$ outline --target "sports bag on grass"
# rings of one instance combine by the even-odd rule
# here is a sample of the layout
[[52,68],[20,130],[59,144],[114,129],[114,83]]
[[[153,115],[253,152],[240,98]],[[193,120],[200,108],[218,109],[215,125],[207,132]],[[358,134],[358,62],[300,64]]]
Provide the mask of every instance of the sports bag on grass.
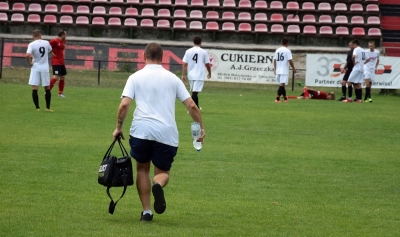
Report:
[[[104,156],[98,172],[98,183],[102,185],[107,187],[107,194],[111,200],[109,206],[109,213],[113,214],[116,206],[118,202],[124,195],[128,186],[134,185],[131,157],[129,156],[120,139],[119,140],[114,140]],[[115,203],[109,191],[111,187],[124,187],[123,192],[119,199]],[[111,155],[111,150],[112,152],[114,146],[117,141],[119,145],[122,152],[122,157],[120,158]]]

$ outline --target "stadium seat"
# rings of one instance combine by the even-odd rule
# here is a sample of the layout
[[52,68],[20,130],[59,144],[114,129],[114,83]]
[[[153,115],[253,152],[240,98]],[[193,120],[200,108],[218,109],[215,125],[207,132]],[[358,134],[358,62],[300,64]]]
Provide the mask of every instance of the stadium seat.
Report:
[[363,11],[363,8],[361,4],[357,3],[353,3],[350,7],[350,11]]
[[375,25],[379,25],[381,24],[380,19],[379,17],[375,16],[370,16],[369,18],[368,16],[367,23],[368,24],[373,25],[377,24]]
[[118,16],[122,15],[122,11],[120,7],[110,7],[109,11],[109,15],[120,15]]
[[273,24],[271,27],[271,32],[274,33],[284,33],[284,29],[282,25],[278,24]]
[[381,36],[382,34],[381,35],[381,30],[378,28],[370,28],[368,31],[368,36]]
[[103,17],[93,17],[92,20],[92,25],[96,25],[103,26],[105,25],[105,21]]
[[57,23],[57,19],[55,15],[45,15],[43,22],[49,24],[55,24]]
[[248,23],[240,23],[238,27],[238,31],[241,32],[251,32],[252,30],[252,28],[250,24]]
[[207,2],[207,6],[212,7],[219,7],[220,5],[219,0],[208,0]]
[[287,22],[299,22],[300,20],[299,21],[299,16],[297,15],[296,15],[291,14],[287,15]]
[[348,24],[348,20],[346,16],[340,15],[338,16],[336,16],[335,19],[335,23],[342,24]]
[[154,16],[154,10],[151,8],[144,8],[143,10],[142,8],[141,16]]
[[319,3],[318,8],[319,11],[331,11],[331,5],[329,3],[323,2],[321,3]]
[[258,22],[268,21],[267,15],[264,13],[256,13],[254,17],[254,20]]
[[89,21],[88,17],[84,16],[78,16],[76,19],[76,24],[79,25],[89,25]]
[[319,33],[322,35],[331,35],[333,34],[332,27],[328,26],[321,26],[319,30]]
[[252,8],[252,6],[251,1],[247,0],[240,0],[239,3],[239,8]]
[[58,12],[58,8],[57,5],[53,4],[47,4],[45,7],[45,11],[46,13],[53,12]]
[[159,17],[171,17],[170,10],[168,9],[159,9],[157,15]]
[[306,22],[315,23],[316,21],[315,16],[310,14],[307,14],[303,16],[303,18],[302,22]]
[[94,0],[94,2],[103,3],[107,2],[107,0]]
[[175,10],[174,14],[174,18],[185,18],[187,17],[186,12],[185,10]]
[[287,2],[286,7],[286,9],[294,10],[298,10],[299,9],[299,5],[298,2],[296,2],[290,1],[292,2]]
[[125,13],[126,16],[138,16],[138,10],[135,8],[126,8]]
[[365,35],[365,31],[364,28],[358,27],[354,27],[352,30],[352,35],[357,36],[363,36]]
[[30,23],[40,23],[41,21],[41,19],[39,15],[37,14],[31,14],[28,16],[28,20],[26,20]]
[[121,26],[121,22],[120,18],[115,17],[111,17],[110,19],[109,17],[108,24],[108,25],[115,26]]
[[223,5],[221,6],[226,7],[236,7],[235,1],[233,0],[224,0],[223,3]]
[[199,19],[203,18],[203,13],[199,10],[192,10],[190,13],[189,17],[192,18],[201,18]]
[[159,0],[159,4],[158,2],[159,5],[164,5],[168,6],[172,5],[172,4],[171,0]]
[[283,9],[283,5],[281,1],[272,1],[270,5],[270,8],[273,9]]
[[303,33],[306,34],[316,34],[316,27],[312,25],[306,25],[303,30]]
[[337,27],[336,30],[336,35],[349,35],[349,31],[347,27]]
[[191,6],[204,6],[204,4],[203,0],[192,0],[191,2]]
[[91,13],[98,15],[105,15],[106,13],[105,7],[101,6],[96,6],[93,8],[93,12]]
[[347,7],[345,3],[336,3],[334,6],[334,10],[337,11],[347,11]]
[[361,16],[353,16],[351,19],[351,23],[354,24],[364,24],[364,18]]
[[84,5],[79,5],[77,8],[77,14],[89,14],[90,12],[89,7]]
[[137,26],[137,20],[133,18],[126,18],[124,22],[124,26]]
[[60,19],[59,23],[62,24],[73,24],[73,20],[71,16],[67,16],[67,15],[65,16],[61,16]]
[[222,26],[222,30],[225,31],[235,31],[235,24],[232,22],[224,22]]
[[240,14],[239,12],[238,19],[238,20],[247,21],[251,21],[251,14],[247,12],[241,12]]
[[24,3],[14,3],[12,9],[14,11],[24,11],[26,10],[25,7]]
[[330,15],[321,15],[319,18],[319,22],[322,23],[332,23],[332,19]]
[[270,21],[275,22],[282,22],[284,21],[283,16],[283,15],[279,13],[275,13],[270,16]]
[[235,14],[232,12],[224,12],[222,16],[222,19],[227,20],[235,20]]
[[111,3],[122,3],[125,1],[123,0],[110,0]]
[[9,6],[8,2],[0,2],[0,11],[8,11],[9,10]]
[[154,27],[154,25],[153,20],[149,19],[142,19],[140,25],[140,26],[145,27]]
[[62,5],[60,11],[60,12],[64,14],[67,13],[74,13],[74,9],[72,5]]
[[6,13],[0,12],[0,22],[8,22],[8,17]]
[[207,22],[206,25],[206,30],[219,30],[219,26],[217,22],[213,21],[209,22]]
[[155,5],[156,4],[155,0],[142,0],[142,3],[146,5]]
[[216,11],[208,11],[206,14],[206,19],[219,19],[219,13]]
[[366,11],[369,12],[379,12],[379,8],[377,4],[368,4],[366,8]]
[[173,28],[180,29],[186,29],[186,22],[182,20],[178,20],[174,22]]
[[186,0],[176,0],[175,3],[176,6],[188,6],[188,1]]
[[127,4],[139,4],[139,0],[126,0]]
[[255,32],[268,32],[268,29],[266,24],[256,24],[255,27]]
[[78,2],[91,2],[91,0],[78,0]]
[[299,25],[289,25],[287,28],[287,33],[291,33],[291,34],[293,33],[298,34],[300,33],[300,29]]
[[315,10],[315,4],[312,2],[304,2],[302,5],[302,9],[305,10]]
[[170,28],[170,24],[169,20],[161,19],[163,20],[158,20],[157,23],[157,27],[162,28]]
[[[259,1],[256,1],[254,5],[255,9],[267,9],[268,7],[267,8],[267,3],[266,1],[262,1],[258,0]],[[260,27],[262,27],[261,25]]]
[[201,29],[199,30],[203,29],[202,23],[199,21],[192,21],[191,23],[190,21],[189,28],[192,29]]
[[31,12],[40,12],[42,11],[41,6],[42,5],[35,3],[33,3],[29,5],[28,11]]

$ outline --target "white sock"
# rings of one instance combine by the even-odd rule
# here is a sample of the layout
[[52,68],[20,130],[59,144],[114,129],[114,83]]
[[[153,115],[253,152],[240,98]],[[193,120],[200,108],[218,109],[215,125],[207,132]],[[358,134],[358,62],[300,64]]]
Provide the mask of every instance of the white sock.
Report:
[[144,210],[143,213],[143,215],[148,214],[153,215],[151,210]]

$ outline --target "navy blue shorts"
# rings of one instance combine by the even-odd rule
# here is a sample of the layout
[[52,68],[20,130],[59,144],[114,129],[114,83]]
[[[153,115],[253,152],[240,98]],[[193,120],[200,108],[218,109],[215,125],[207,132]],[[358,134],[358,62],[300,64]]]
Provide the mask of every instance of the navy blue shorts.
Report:
[[130,136],[129,144],[131,148],[130,155],[139,163],[146,163],[152,161],[155,167],[164,171],[169,171],[171,168],[175,155],[176,157],[178,147],[175,147],[160,143],[156,141],[146,140],[137,138]]

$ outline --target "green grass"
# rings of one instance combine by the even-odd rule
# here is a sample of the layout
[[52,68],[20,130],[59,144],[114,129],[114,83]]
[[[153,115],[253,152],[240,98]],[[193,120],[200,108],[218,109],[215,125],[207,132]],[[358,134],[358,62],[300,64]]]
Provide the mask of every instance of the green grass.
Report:
[[[97,184],[97,172],[101,159],[112,140],[120,94],[125,80],[124,75],[113,74],[117,79],[99,87],[85,82],[93,80],[87,74],[71,74],[65,91],[67,98],[52,97],[53,113],[35,111],[31,98],[31,90],[24,78],[10,75],[0,81],[0,153],[1,157],[0,188],[0,236],[379,236],[399,236],[400,152],[399,108],[400,96],[379,96],[374,91],[372,104],[342,103],[331,101],[309,101],[291,100],[286,104],[274,104],[275,86],[258,86],[208,83],[200,98],[207,136],[201,152],[197,153],[191,144],[190,131],[191,118],[178,102],[176,117],[180,134],[180,146],[172,169],[171,180],[165,190],[168,206],[164,215],[155,215],[153,223],[139,223],[141,208],[135,187],[130,187],[112,215],[107,213],[109,201],[104,188]],[[132,117],[133,107],[123,129],[127,135]],[[41,90],[39,94],[42,107],[44,107],[44,97]],[[116,198],[122,190],[115,188],[113,194]],[[298,90],[289,94],[298,95]]]

